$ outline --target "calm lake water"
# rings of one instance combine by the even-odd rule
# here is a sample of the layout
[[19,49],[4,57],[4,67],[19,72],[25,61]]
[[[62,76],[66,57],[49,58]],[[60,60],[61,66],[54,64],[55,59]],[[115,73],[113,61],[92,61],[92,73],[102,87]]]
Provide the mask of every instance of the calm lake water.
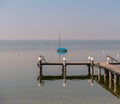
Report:
[[[97,76],[94,79],[92,84],[91,85],[91,80],[88,76],[87,78],[88,71],[88,67],[86,66],[68,66],[67,69],[67,76],[72,76],[73,79],[67,79],[67,82],[65,87],[63,87],[63,81],[64,80],[60,79],[53,78],[53,80],[47,79],[49,80],[43,80],[43,86],[39,87],[38,84],[39,84],[37,80],[39,70],[38,69],[37,64],[38,60],[37,59],[39,54],[45,56],[47,62],[59,62],[59,56],[56,51],[58,47],[58,41],[29,41],[23,40],[25,41],[10,40],[12,41],[1,40],[0,43],[0,104],[119,104],[120,102],[120,82],[117,86],[117,93],[113,93],[113,88],[108,89],[108,84],[104,84],[103,78],[101,75],[101,79],[99,83],[97,80]],[[94,57],[94,60],[98,62],[105,61],[106,61],[106,55],[110,55],[118,60],[120,60],[120,41],[115,41],[111,40],[109,41],[83,40],[71,40],[67,41],[63,40],[62,42],[61,40],[61,47],[64,47],[68,49],[68,53],[65,55],[61,55],[60,58],[66,57],[68,63],[69,62],[87,62],[88,60],[88,56],[90,56]],[[54,76],[52,75],[60,76],[61,74],[61,67],[55,66],[47,66],[43,67],[43,75],[46,76]],[[97,75],[97,70],[96,68],[95,71],[95,75]],[[105,73],[102,70],[102,75]]]

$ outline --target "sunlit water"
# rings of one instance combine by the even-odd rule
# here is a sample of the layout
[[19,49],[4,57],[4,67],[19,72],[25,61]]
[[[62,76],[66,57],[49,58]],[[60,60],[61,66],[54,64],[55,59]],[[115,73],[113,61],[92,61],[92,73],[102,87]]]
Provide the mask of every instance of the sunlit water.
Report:
[[[94,82],[92,86],[91,87],[90,79],[68,80],[67,79],[66,87],[63,87],[63,81],[62,79],[58,80],[44,80],[44,82],[43,86],[39,87],[38,84],[39,84],[37,80],[39,68],[38,69],[37,64],[38,60],[37,59],[39,54],[41,54],[45,56],[47,62],[58,62],[59,60],[56,50],[58,48],[58,44],[57,41],[0,41],[0,104],[118,104],[120,103],[120,99],[110,92],[103,87],[94,80]],[[116,57],[120,55],[120,42],[118,41],[63,41],[61,45],[63,47],[64,47],[68,48],[68,52],[66,55],[62,55],[61,58],[66,56],[67,62],[87,62],[88,60],[87,61],[88,56],[90,56],[94,57],[94,60],[98,62],[101,61],[106,61],[106,54],[110,55],[114,57],[119,60],[120,57]],[[68,76],[75,75],[77,76],[82,75],[86,75],[88,74],[87,69],[89,69],[85,66],[68,66],[67,69],[67,74]],[[60,67],[54,66],[45,66],[47,67],[43,67],[43,75],[61,75],[61,71]]]

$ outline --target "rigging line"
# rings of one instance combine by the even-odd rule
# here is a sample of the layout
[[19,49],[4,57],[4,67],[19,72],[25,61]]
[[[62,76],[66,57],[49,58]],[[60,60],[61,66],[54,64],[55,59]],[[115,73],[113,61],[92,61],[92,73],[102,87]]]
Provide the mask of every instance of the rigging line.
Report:
[[60,31],[59,34],[59,49],[61,47],[60,38]]
[[[60,31],[59,34],[59,49],[61,47],[60,38]],[[61,58],[59,53],[59,61],[60,63],[60,58]]]
[[[60,31],[58,35],[59,35],[58,38],[59,38],[58,42],[59,40],[59,49],[61,46],[60,37],[60,33]],[[61,57],[59,53],[58,56],[59,60],[58,60],[60,64],[61,60]],[[59,69],[60,71],[60,67],[59,65]]]

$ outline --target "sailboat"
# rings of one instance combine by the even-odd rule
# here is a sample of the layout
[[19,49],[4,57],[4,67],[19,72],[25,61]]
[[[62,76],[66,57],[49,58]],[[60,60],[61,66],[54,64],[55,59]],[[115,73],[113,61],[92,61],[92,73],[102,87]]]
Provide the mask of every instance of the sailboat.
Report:
[[60,36],[60,32],[59,35],[59,49],[58,47],[57,52],[60,56],[62,54],[66,54],[67,53],[67,49],[63,47],[61,47]]

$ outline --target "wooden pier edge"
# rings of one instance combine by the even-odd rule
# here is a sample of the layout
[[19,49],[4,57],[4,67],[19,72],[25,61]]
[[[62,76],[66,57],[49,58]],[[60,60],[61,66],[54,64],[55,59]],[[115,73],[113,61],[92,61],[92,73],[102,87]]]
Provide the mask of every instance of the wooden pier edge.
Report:
[[[111,82],[111,74],[115,75],[114,76],[114,83],[116,84],[117,79],[118,77],[116,76],[120,76],[120,66],[116,66],[116,64],[107,62],[94,62],[94,60],[92,57],[89,61],[88,59],[88,62],[66,62],[66,58],[63,58],[63,62],[46,62],[41,58],[39,58],[39,62],[37,64],[39,68],[39,75],[38,79],[41,84],[42,82],[43,75],[42,72],[43,68],[41,67],[48,65],[59,65],[57,66],[61,65],[62,66],[61,71],[62,69],[62,73],[61,75],[63,79],[63,86],[66,86],[66,77],[67,79],[66,70],[68,65],[84,65],[88,67],[88,75],[91,76],[92,80],[94,76],[94,67],[97,67],[98,71],[98,80],[100,80],[101,73],[101,69],[104,69],[105,70],[104,79],[106,79],[106,72],[108,73],[110,82]],[[110,83],[109,86],[110,87],[111,87]]]

